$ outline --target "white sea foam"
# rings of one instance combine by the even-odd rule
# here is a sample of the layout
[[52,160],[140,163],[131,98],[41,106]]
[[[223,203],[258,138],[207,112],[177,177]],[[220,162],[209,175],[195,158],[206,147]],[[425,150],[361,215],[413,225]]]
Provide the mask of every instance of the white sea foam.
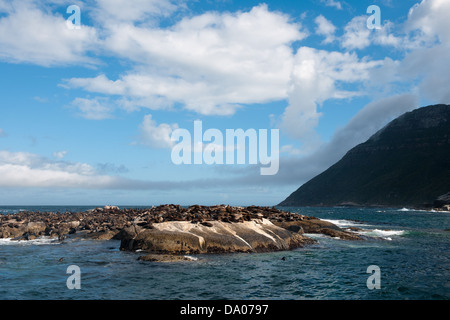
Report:
[[417,212],[430,213],[434,213],[439,212],[433,209],[429,210],[415,209],[401,208],[403,209],[399,209],[396,211],[401,212]]
[[345,220],[341,219],[342,220],[336,219],[320,219],[334,224],[339,227],[343,228],[350,227],[354,227],[369,226],[369,225],[349,220]]
[[0,239],[0,245],[43,245],[56,244],[60,244],[60,243],[57,238],[56,238],[43,237],[32,240],[14,240],[11,238]]
[[358,233],[362,235],[373,237],[378,237],[387,240],[391,241],[393,236],[401,236],[405,234],[405,230],[390,230],[372,229],[374,230],[369,230],[359,231]]

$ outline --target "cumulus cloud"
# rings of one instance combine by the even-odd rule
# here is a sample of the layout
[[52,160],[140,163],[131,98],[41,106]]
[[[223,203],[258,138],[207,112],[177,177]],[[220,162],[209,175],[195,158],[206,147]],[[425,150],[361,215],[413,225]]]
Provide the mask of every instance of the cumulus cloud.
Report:
[[450,22],[447,15],[450,13],[450,2],[445,0],[422,0],[422,2],[415,5],[410,9],[407,22],[405,24],[405,29],[410,32],[419,30],[421,32],[415,34],[416,40],[419,40],[419,43],[435,43],[437,40],[444,44],[450,44]]
[[450,2],[441,0],[423,0],[420,4],[416,4],[410,11],[405,26],[406,31],[411,35],[407,40],[410,50],[398,66],[398,73],[405,79],[416,81],[419,92],[430,101],[438,103],[450,103],[450,94],[447,88],[450,81],[450,61],[448,58],[448,52],[450,52],[450,23],[447,17],[450,15]]
[[321,0],[321,2],[325,4],[325,5],[330,7],[334,7],[339,10],[342,10],[342,6],[341,2],[334,0]]
[[65,17],[57,14],[51,14],[41,9],[38,5],[31,1],[12,1],[0,7],[1,12],[5,14],[0,19],[0,60],[16,63],[26,62],[44,66],[48,66],[74,64],[84,64],[91,65],[96,64],[96,60],[88,56],[87,52],[94,50],[98,42],[97,32],[94,28],[86,26],[76,30],[71,30],[67,27]]
[[318,110],[318,106],[325,101],[329,99],[344,99],[353,97],[365,93],[358,90],[353,91],[340,89],[340,83],[357,83],[369,79],[370,72],[372,69],[382,65],[382,61],[369,61],[365,59],[359,59],[355,53],[348,53],[332,52],[306,47],[301,47],[297,52],[291,77],[291,88],[289,94],[289,104],[282,115],[281,122],[281,128],[288,134],[294,138],[301,139],[312,133],[319,120],[321,115]]
[[128,0],[97,0],[97,9],[92,11],[96,18],[102,19],[104,23],[112,22],[110,23],[130,22],[132,23],[141,22],[161,16],[166,16],[177,10],[178,6],[174,1],[166,0],[134,0],[132,6]]
[[332,23],[332,22],[326,19],[323,15],[318,15],[320,16],[316,17],[315,22],[317,26],[316,30],[316,34],[320,35],[325,36],[325,38],[322,42],[326,44],[335,41],[335,36],[336,28]]
[[112,105],[110,103],[108,98],[101,97],[97,97],[92,99],[80,98],[76,98],[72,101],[71,106],[79,110],[77,114],[86,119],[93,120],[99,120],[108,119],[113,117],[112,113],[113,109]]
[[171,139],[172,131],[178,128],[178,124],[170,124],[162,123],[158,125],[155,120],[153,120],[151,114],[145,116],[143,121],[140,126],[140,137],[139,142],[144,145],[151,147],[160,148],[171,148],[174,142]]
[[152,109],[164,108],[179,103],[186,109],[205,115],[231,115],[243,104],[269,102],[286,98],[290,74],[293,60],[291,43],[306,38],[306,33],[301,31],[301,25],[291,22],[289,16],[269,11],[266,5],[260,5],[247,12],[229,13],[207,13],[197,16],[185,18],[169,28],[153,28],[138,26],[128,23],[114,25],[109,27],[109,36],[104,40],[105,49],[136,64],[135,68],[115,79],[108,79],[104,74],[94,78],[76,78],[66,80],[66,86],[76,88],[84,88],[92,92],[121,95],[129,108],[146,107]]
[[371,44],[370,36],[371,34],[371,30],[367,28],[367,16],[357,16],[352,19],[344,28],[345,33],[342,37],[341,45],[346,49],[349,50],[359,49],[363,49],[367,47]]
[[24,152],[18,152],[0,151],[0,176],[2,176],[0,183],[0,187],[66,187],[70,188],[75,187],[93,187],[105,185],[112,181],[110,177],[97,175],[95,169],[90,165],[83,163],[75,163],[60,161],[54,161],[38,155]]
[[109,163],[99,164],[95,167],[85,163],[75,163],[63,161],[55,161],[35,154],[23,152],[12,152],[0,150],[0,188],[47,188],[52,189],[56,188],[65,190],[68,189],[93,189],[116,190],[172,190],[177,189],[186,190],[196,188],[202,188],[221,187],[223,181],[215,179],[200,179],[189,181],[154,181],[130,179],[117,176],[106,175],[106,173],[122,173],[128,170],[123,166],[116,166]]

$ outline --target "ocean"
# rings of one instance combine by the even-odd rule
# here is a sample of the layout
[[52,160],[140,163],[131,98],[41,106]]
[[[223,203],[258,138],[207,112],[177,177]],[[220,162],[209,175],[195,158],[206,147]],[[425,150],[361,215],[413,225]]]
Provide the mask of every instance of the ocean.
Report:
[[[368,238],[363,241],[347,241],[320,235],[309,235],[318,242],[303,248],[282,252],[249,254],[191,255],[193,261],[170,263],[145,262],[136,260],[143,253],[119,251],[120,242],[115,240],[101,241],[66,239],[62,242],[45,238],[28,241],[12,241],[8,239],[0,239],[0,300],[114,300],[284,300],[446,300],[450,298],[450,213],[402,209],[370,208],[281,208],[281,209],[327,220],[343,227],[358,227],[363,231],[357,231]],[[94,207],[44,207],[40,206],[30,207],[6,206],[0,208],[0,214],[12,213],[20,210],[47,211],[83,211]],[[69,289],[76,281],[80,288]],[[369,266],[377,266],[378,272],[372,271]],[[72,266],[77,266],[79,273],[75,274]]]

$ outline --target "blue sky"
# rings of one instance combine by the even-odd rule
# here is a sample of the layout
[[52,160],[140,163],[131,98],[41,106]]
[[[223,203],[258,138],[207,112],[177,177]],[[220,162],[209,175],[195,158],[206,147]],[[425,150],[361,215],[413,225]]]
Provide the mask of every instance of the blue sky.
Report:
[[[276,205],[302,184],[340,159],[349,149],[364,141],[395,117],[421,106],[438,103],[450,103],[449,79],[450,75],[450,0],[404,0],[340,1],[336,0],[268,1],[236,1],[142,0],[130,2],[124,0],[68,1],[0,0],[0,205],[103,205],[156,205],[166,203],[191,204]],[[179,127],[193,132],[194,120],[202,120],[204,129],[216,128],[225,134],[226,129],[280,129],[280,164],[278,174],[271,176],[260,176],[259,165],[174,165],[171,159],[171,133]],[[81,28],[72,30],[65,24],[70,15],[66,10],[71,4],[80,6]],[[381,16],[380,29],[368,29],[369,5],[379,5]]]

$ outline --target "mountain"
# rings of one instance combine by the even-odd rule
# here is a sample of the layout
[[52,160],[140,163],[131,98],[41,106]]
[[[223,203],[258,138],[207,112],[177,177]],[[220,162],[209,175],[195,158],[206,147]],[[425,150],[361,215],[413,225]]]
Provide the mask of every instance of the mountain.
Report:
[[391,122],[365,142],[351,149],[342,159],[325,171],[304,184],[278,205],[281,206],[328,206],[347,205],[370,206],[391,206],[395,207],[410,206],[431,206],[438,197],[450,191],[450,105],[435,105],[417,109],[400,116]]

